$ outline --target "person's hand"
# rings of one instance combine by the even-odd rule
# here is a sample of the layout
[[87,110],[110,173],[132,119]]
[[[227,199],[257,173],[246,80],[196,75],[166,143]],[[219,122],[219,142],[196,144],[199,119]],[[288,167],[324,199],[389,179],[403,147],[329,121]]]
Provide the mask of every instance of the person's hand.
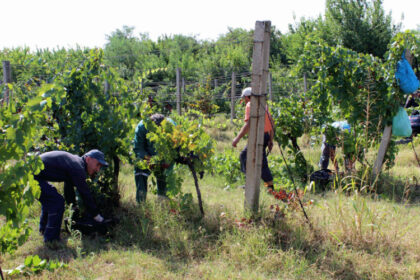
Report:
[[104,218],[99,214],[93,218],[96,222],[101,223],[104,221]]
[[235,138],[234,139],[232,143],[232,146],[235,147],[236,147],[238,142],[239,142],[239,139]]
[[151,164],[150,163],[151,156],[147,155],[145,155],[144,158],[145,161],[146,159],[147,164]]

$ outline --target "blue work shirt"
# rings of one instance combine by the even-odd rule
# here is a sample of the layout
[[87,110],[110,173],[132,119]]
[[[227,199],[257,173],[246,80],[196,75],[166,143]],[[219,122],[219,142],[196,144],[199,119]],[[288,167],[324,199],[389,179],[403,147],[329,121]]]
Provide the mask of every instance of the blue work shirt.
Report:
[[[143,120],[141,120],[138,124],[135,130],[135,134],[133,144],[133,149],[135,153],[137,158],[142,159],[144,159],[146,155],[147,156],[152,156],[156,155],[156,152],[152,142],[148,139],[147,138],[147,134],[148,132],[144,124]],[[176,123],[170,118],[165,118],[166,120],[170,122],[174,125],[176,125]]]
[[76,187],[83,200],[84,204],[92,215],[95,216],[99,213],[95,202],[89,189],[89,187],[86,181],[87,175],[86,163],[84,158],[64,151],[50,151],[52,152],[47,152],[40,155],[44,165],[44,169],[39,174],[34,176],[36,180],[42,180],[52,182],[64,182]]

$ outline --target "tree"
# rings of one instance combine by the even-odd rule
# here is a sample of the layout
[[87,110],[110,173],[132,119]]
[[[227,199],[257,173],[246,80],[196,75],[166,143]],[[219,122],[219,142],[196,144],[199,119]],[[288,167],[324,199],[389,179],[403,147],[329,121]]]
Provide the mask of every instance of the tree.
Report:
[[[120,79],[112,68],[103,67],[103,50],[91,50],[79,67],[71,69],[56,79],[54,84],[57,88],[53,95],[54,99],[51,114],[57,123],[58,127],[56,137],[58,137],[63,148],[70,152],[81,155],[92,149],[97,148],[104,152],[110,164],[98,179],[92,182],[95,186],[92,190],[101,199],[97,199],[98,206],[106,211],[111,211],[113,206],[119,206],[118,180],[120,161],[124,159],[128,160],[131,147],[130,142],[131,121],[134,110],[133,105],[136,101],[134,95],[130,94],[124,80]],[[109,86],[108,90],[104,89],[106,82]]]
[[283,65],[287,64],[286,50],[283,44],[282,37],[283,37],[282,33],[278,30],[276,30],[275,26],[271,26],[270,39],[270,63],[274,65],[283,64]]
[[140,38],[138,38],[133,35],[134,27],[124,26],[122,29],[118,29],[106,37],[108,41],[105,46],[104,55],[108,65],[118,68],[121,76],[125,79],[130,80],[138,73],[164,66],[160,63],[159,54],[156,45],[148,36],[148,34],[140,34]]
[[326,11],[325,16],[326,24],[332,35],[327,42],[335,41],[335,45],[341,45],[360,53],[371,54],[378,57],[383,58],[390,42],[392,38],[400,29],[400,25],[396,25],[392,24],[391,12],[386,16],[382,4],[382,0],[327,0],[326,5]]

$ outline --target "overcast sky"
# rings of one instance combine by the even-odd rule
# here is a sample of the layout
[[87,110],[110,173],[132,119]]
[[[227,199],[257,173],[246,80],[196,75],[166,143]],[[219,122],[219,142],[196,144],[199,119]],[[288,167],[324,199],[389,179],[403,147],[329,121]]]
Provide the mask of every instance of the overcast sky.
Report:
[[[37,48],[51,48],[63,47],[70,48],[78,45],[82,47],[103,47],[106,42],[106,35],[125,25],[135,27],[135,34],[142,33],[148,33],[153,40],[164,34],[170,35],[175,34],[194,35],[198,38],[216,40],[219,35],[227,32],[228,27],[250,29],[254,29],[256,20],[271,20],[272,25],[283,32],[287,32],[288,24],[292,24],[301,17],[314,18],[325,12],[325,0],[221,0],[202,1],[198,0],[83,0],[0,0],[0,49],[22,46],[28,46],[33,50]],[[386,13],[392,11],[394,23],[403,22],[403,29],[416,29],[420,23],[419,15],[420,5],[420,0],[383,0]]]

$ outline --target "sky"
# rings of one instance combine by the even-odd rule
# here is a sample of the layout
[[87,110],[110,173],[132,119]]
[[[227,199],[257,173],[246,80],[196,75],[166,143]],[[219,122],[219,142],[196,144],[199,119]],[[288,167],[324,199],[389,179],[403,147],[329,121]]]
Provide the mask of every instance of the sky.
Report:
[[[0,48],[29,47],[33,50],[45,48],[54,49],[63,47],[67,48],[84,47],[104,47],[108,35],[125,25],[134,27],[134,34],[147,33],[151,39],[156,40],[159,36],[176,34],[191,35],[199,39],[216,40],[220,35],[228,32],[228,27],[241,28],[248,30],[254,29],[256,21],[269,20],[279,30],[283,33],[288,32],[288,25],[299,21],[301,17],[310,18],[315,18],[324,13],[325,7],[325,0],[215,0],[208,1],[194,0],[73,0],[0,0]],[[394,23],[403,22],[403,29],[417,29],[420,24],[418,13],[420,6],[420,0],[383,0],[383,6],[387,14],[391,11]]]

